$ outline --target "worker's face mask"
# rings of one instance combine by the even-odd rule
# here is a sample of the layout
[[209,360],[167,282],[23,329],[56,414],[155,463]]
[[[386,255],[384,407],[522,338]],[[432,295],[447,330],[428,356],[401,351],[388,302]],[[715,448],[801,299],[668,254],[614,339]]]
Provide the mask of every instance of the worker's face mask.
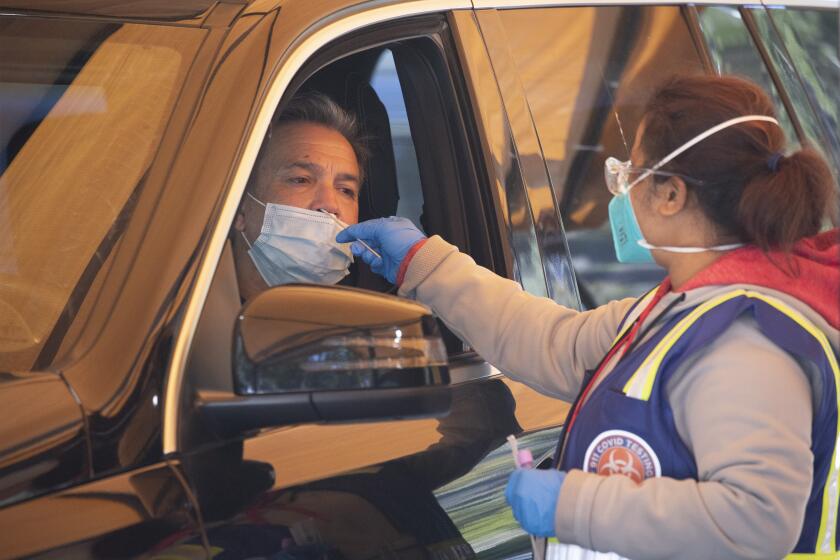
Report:
[[667,176],[678,176],[689,182],[700,184],[700,182],[680,175],[659,170],[665,165],[682,153],[713,134],[736,124],[751,121],[764,121],[779,124],[777,120],[771,117],[760,115],[749,115],[728,120],[705,131],[687,142],[669,154],[651,168],[634,168],[630,161],[621,162],[612,156],[605,161],[605,178],[608,189],[614,196],[609,205],[609,218],[616,255],[619,262],[626,263],[654,263],[651,249],[680,253],[696,253],[708,251],[725,251],[737,248],[744,245],[739,243],[705,247],[654,246],[645,240],[635,214],[630,196],[630,190],[648,177],[656,175]]
[[348,269],[353,260],[348,243],[339,244],[334,239],[343,228],[328,214],[296,207],[271,203],[266,204],[247,193],[255,201],[266,208],[260,235],[252,244],[242,235],[249,247],[248,253],[261,276],[269,287],[289,283],[303,283],[336,284],[349,273]]

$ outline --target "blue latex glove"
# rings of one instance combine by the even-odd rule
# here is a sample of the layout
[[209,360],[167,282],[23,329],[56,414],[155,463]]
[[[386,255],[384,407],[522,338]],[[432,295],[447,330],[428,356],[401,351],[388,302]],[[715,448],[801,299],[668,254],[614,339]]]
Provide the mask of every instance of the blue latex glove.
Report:
[[[340,243],[352,242],[351,249],[352,253],[366,262],[374,272],[384,277],[392,284],[396,284],[396,277],[403,259],[415,243],[427,237],[408,219],[400,217],[390,217],[370,220],[353,225],[341,231],[336,237],[336,241]],[[361,244],[356,239],[361,239],[380,254],[382,258],[377,257]]]
[[532,535],[543,537],[555,536],[555,514],[557,502],[565,476],[564,472],[556,470],[516,469],[510,477],[505,492],[505,496],[513,511],[514,516],[526,532]]

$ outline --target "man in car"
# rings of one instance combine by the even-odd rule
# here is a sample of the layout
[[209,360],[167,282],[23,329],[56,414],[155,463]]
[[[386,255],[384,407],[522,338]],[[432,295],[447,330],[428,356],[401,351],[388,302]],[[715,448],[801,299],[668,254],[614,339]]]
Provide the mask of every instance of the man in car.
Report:
[[294,98],[270,126],[233,225],[232,237],[234,261],[241,298],[245,301],[271,286],[295,282],[334,284],[346,276],[352,259],[348,244],[337,244],[334,237],[345,225],[358,223],[360,191],[363,179],[362,175],[367,154],[356,118],[323,94],[311,93]]
[[[440,421],[440,439],[423,452],[358,472],[267,493],[231,525],[216,526],[208,535],[211,544],[229,557],[276,555],[298,560],[343,558],[341,548],[329,538],[337,530],[352,530],[361,535],[355,541],[362,549],[388,549],[398,542],[405,556],[432,556],[435,550],[448,557],[471,558],[476,555],[435,497],[433,490],[464,474],[504,440],[505,435],[522,431],[513,415],[514,400],[507,386],[497,380],[490,383],[453,388],[451,413]],[[358,223],[360,186],[366,155],[355,118],[324,95],[312,94],[296,98],[271,123],[230,232],[239,296],[244,302],[271,286],[293,282],[338,283],[347,273],[350,251],[335,242],[335,236],[342,228],[329,214],[346,224]],[[229,455],[195,469],[193,477],[213,489],[203,494],[205,511],[213,511],[267,491],[275,482],[269,466],[245,459],[240,447]],[[233,296],[222,303],[209,297],[196,335],[205,351],[192,357],[191,367],[201,376],[203,387],[229,390],[230,339],[239,302]],[[418,513],[394,525],[394,504]],[[318,537],[313,545],[293,536],[304,525]],[[255,526],[253,519],[270,520]],[[227,286],[231,296],[237,288]]]

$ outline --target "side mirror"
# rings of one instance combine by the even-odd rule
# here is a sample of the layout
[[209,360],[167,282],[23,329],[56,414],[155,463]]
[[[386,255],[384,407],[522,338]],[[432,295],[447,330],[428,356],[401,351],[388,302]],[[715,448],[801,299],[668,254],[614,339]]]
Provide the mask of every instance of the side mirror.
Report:
[[328,421],[357,421],[441,416],[448,412],[451,401],[446,352],[437,324],[427,308],[409,300],[342,286],[287,285],[270,289],[253,298],[242,310],[235,326],[233,360],[234,395],[204,392],[200,396],[202,412],[213,420],[218,429],[239,431],[294,423]]

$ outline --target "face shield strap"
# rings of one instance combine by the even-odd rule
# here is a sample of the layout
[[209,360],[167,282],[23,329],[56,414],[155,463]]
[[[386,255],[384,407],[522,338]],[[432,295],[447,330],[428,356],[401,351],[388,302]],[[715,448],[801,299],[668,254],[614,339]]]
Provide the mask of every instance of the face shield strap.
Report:
[[647,178],[659,169],[690,148],[714,134],[731,126],[745,122],[756,121],[770,122],[780,127],[779,123],[775,118],[764,115],[748,115],[727,120],[715,126],[696,136],[669,154],[664,158],[641,175],[627,187],[626,193],[636,184]]

